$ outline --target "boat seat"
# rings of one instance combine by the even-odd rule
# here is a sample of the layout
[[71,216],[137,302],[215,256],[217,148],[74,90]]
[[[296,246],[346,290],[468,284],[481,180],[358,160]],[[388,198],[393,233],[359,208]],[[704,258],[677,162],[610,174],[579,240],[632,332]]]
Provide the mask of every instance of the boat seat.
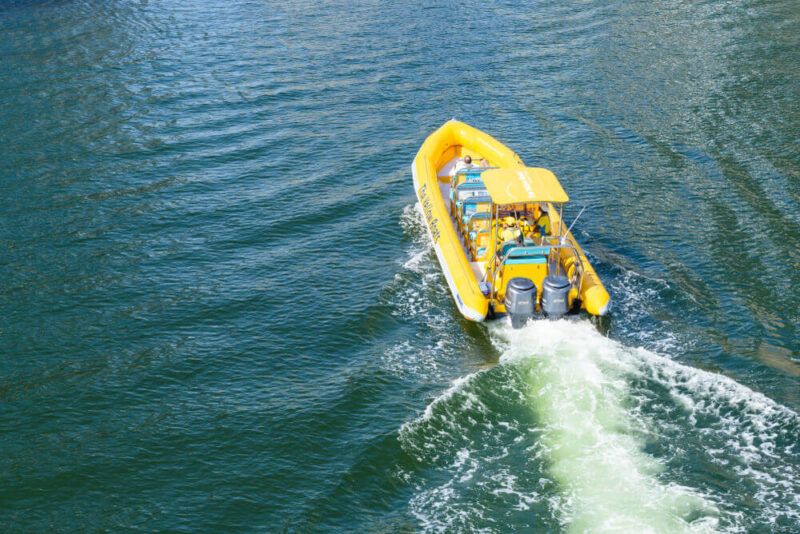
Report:
[[466,182],[450,188],[450,198],[455,201],[476,196],[488,196],[488,192],[482,182]]
[[524,247],[519,247],[511,253],[511,257],[522,257],[541,256],[545,257],[549,255],[550,251],[550,247],[544,246],[526,246]]
[[468,233],[470,240],[474,240],[478,232],[487,228],[490,214],[489,212],[478,212],[470,215],[466,224],[465,222],[465,228]]
[[501,255],[505,256],[510,250],[516,247],[523,247],[516,241],[507,241],[503,243],[501,250]]
[[475,212],[470,212],[472,213],[464,213],[464,216],[463,214],[461,223],[465,226],[467,225],[471,217],[471,216],[475,215]]
[[463,176],[466,182],[471,182],[480,181],[482,172],[491,168],[492,167],[472,167],[468,168],[461,169],[455,173],[456,179]]
[[458,170],[455,174],[471,174],[475,173],[479,174],[486,170],[492,169],[496,167],[489,167],[473,166],[471,167],[466,167]]
[[488,192],[484,189],[477,190],[461,191],[456,192],[455,202],[457,208],[463,205],[464,201],[474,198],[486,199],[488,196]]
[[503,264],[507,265],[540,264],[547,265],[550,247],[536,246],[518,246],[513,248],[514,243],[506,243],[503,250],[509,254]]
[[509,255],[504,264],[512,265],[517,264],[546,264],[549,255],[550,247],[530,246],[522,246],[515,242],[505,242],[502,249],[503,255]]
[[487,226],[488,220],[491,214],[489,211],[483,211],[479,212],[476,212],[470,215],[470,224],[480,222]]
[[472,197],[456,203],[456,209],[460,216],[462,225],[466,225],[473,214],[488,211],[491,203],[491,200],[487,197]]
[[482,179],[480,177],[480,173],[472,173],[464,174],[460,172],[452,177],[451,186],[454,189],[466,183],[482,183]]
[[464,182],[456,186],[456,190],[480,189],[485,189],[485,185],[480,181],[473,182]]
[[[473,198],[488,198],[489,195],[487,190],[480,184],[476,184],[482,187],[464,188],[460,187],[454,192],[452,200],[454,200],[457,205],[465,200]],[[467,183],[462,185],[468,185]]]
[[473,255],[473,261],[477,261],[485,258],[490,240],[489,229],[477,230],[475,237],[469,243],[471,251]]
[[491,201],[490,197],[485,195],[481,196],[477,196],[460,199],[456,201],[456,208],[459,210],[468,205],[489,204]]
[[472,173],[468,174],[465,174],[465,183],[482,183],[482,179],[480,173]]
[[547,264],[547,258],[543,256],[524,256],[522,257],[512,257],[508,259],[504,262],[504,265],[534,264]]

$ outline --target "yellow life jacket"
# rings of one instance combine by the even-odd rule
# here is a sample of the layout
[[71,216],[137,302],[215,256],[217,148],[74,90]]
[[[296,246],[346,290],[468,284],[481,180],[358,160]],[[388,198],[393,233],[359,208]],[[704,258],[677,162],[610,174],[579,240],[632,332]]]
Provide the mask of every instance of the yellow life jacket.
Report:
[[510,241],[515,240],[519,237],[520,233],[519,229],[515,227],[513,228],[509,227],[501,232],[500,236],[502,241]]
[[542,213],[539,218],[535,222],[535,227],[536,225],[535,233],[541,233],[541,235],[546,236],[551,235],[552,231],[549,217],[547,213]]

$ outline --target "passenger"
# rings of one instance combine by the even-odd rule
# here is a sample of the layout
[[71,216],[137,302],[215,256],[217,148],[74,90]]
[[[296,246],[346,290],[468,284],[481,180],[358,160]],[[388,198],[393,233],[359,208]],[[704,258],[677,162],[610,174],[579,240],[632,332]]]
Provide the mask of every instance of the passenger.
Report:
[[534,205],[534,210],[533,219],[534,217],[533,231],[534,237],[542,237],[551,235],[552,231],[549,216],[547,212],[547,207],[543,205],[541,207],[538,203]]
[[522,235],[518,227],[517,229],[515,218],[511,217],[505,217],[503,224],[503,230],[501,234],[501,238],[503,242],[510,241],[515,241],[519,239]]
[[482,158],[478,163],[480,167],[489,167],[491,166],[490,162],[486,158]]
[[473,167],[471,155],[466,155],[463,159],[459,159],[456,163],[454,170],[454,176],[458,172],[464,169],[468,169]]

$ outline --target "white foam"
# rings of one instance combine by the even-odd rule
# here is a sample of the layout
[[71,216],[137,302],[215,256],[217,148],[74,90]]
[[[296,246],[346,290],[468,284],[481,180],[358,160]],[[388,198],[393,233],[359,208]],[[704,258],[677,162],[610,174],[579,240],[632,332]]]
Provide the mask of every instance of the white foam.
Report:
[[[652,317],[647,311],[667,304],[663,302],[662,294],[669,289],[669,283],[661,279],[647,276],[635,271],[618,266],[622,271],[621,275],[612,279],[609,284],[609,289],[613,295],[614,309],[615,314],[625,318],[623,330],[626,337],[660,354],[669,354],[691,347],[694,342],[691,338],[680,336],[663,327],[656,329],[648,327]],[[686,296],[694,301],[691,295]]]
[[[426,530],[443,531],[488,524],[514,511],[534,509],[540,515],[544,506],[567,531],[682,532],[745,531],[778,523],[800,525],[800,476],[795,472],[800,455],[797,445],[798,414],[724,376],[689,367],[648,350],[626,347],[599,334],[588,322],[564,321],[537,321],[518,331],[499,321],[489,326],[492,338],[502,353],[499,366],[457,379],[427,406],[423,414],[400,429],[402,446],[424,464],[436,466],[445,482],[418,481],[410,509]],[[730,482],[718,486],[694,475],[684,460],[689,457],[715,463]],[[513,416],[488,403],[493,394],[510,404],[504,410],[529,409],[533,420]],[[474,499],[478,488],[492,499]],[[648,451],[648,444],[656,444],[657,455]]]
[[[661,426],[677,426],[677,434],[694,435],[695,447],[710,443],[724,443],[724,447],[699,451],[720,460],[719,465],[742,464],[732,468],[733,474],[756,487],[763,522],[776,515],[795,520],[800,519],[794,504],[800,500],[800,477],[775,456],[776,440],[783,427],[797,428],[798,414],[726,377],[689,367],[645,349],[631,349],[604,337],[584,321],[538,321],[517,332],[500,323],[492,331],[505,342],[504,362],[525,361],[530,366],[533,408],[547,425],[543,438],[550,443],[554,475],[574,498],[569,523],[578,529],[597,524],[636,529],[652,526],[658,530],[704,531],[718,527],[721,503],[725,509],[725,497],[671,483],[663,462],[643,452],[643,446],[633,436],[642,434],[658,440]],[[647,394],[626,385],[644,380],[666,388],[674,405],[648,416],[626,405],[648,404]],[[689,412],[689,421],[695,423],[702,417],[705,428],[693,429],[669,413],[676,407]],[[778,486],[791,493],[780,498],[773,490]],[[726,528],[736,529],[736,524],[726,518]],[[680,452],[680,443],[672,443],[674,452]]]
[[[501,320],[488,326],[493,343],[501,355],[499,366],[455,379],[415,420],[403,424],[399,433],[403,449],[435,472],[428,477],[409,477],[417,492],[408,505],[424,531],[503,530],[508,513],[531,511],[534,525],[547,518],[569,531],[704,532],[719,530],[733,532],[795,524],[800,532],[800,447],[797,440],[800,419],[795,412],[726,377],[686,366],[673,360],[691,341],[663,331],[637,327],[651,320],[643,313],[643,298],[658,301],[668,284],[627,271],[615,280],[618,307],[631,321],[624,335],[647,348],[630,348],[603,336],[587,321],[537,321],[516,332]],[[392,299],[394,315],[429,326],[438,342],[423,347],[413,340],[402,342],[388,352],[395,369],[443,379],[449,366],[444,357],[460,358],[452,325],[440,305],[449,304],[448,292],[432,254],[420,207],[415,203],[405,208],[400,221],[412,242]],[[721,473],[719,484],[691,469]]]
[[403,263],[403,268],[408,270],[420,272],[420,266],[423,261],[428,253],[428,249],[413,252],[411,257]]
[[400,219],[400,224],[406,232],[413,240],[415,244],[425,249],[432,249],[433,247],[427,233],[425,219],[423,211],[418,202],[404,206]]
[[[403,424],[399,430],[401,437],[406,433],[414,426],[418,426],[421,423],[431,419],[437,406],[444,404],[447,401],[457,392],[461,391],[464,385],[470,381],[474,374],[455,379],[448,389],[434,399],[425,409],[422,415],[412,421]],[[473,394],[467,393],[466,398],[473,403],[476,398]]]

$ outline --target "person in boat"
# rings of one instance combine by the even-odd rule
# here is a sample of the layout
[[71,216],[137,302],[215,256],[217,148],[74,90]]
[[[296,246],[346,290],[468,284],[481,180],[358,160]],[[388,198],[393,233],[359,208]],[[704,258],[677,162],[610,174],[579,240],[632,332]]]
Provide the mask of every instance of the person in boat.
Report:
[[521,231],[517,226],[514,218],[509,216],[503,220],[503,229],[500,235],[503,242],[512,241],[518,241],[522,235]]
[[462,170],[467,169],[473,167],[472,159],[470,155],[466,155],[463,159],[459,159],[456,163],[454,169],[454,174]]
[[534,221],[531,227],[531,231],[525,236],[531,239],[539,240],[543,237],[551,235],[552,230],[550,221],[546,206],[540,206],[538,203],[534,205],[533,217]]

